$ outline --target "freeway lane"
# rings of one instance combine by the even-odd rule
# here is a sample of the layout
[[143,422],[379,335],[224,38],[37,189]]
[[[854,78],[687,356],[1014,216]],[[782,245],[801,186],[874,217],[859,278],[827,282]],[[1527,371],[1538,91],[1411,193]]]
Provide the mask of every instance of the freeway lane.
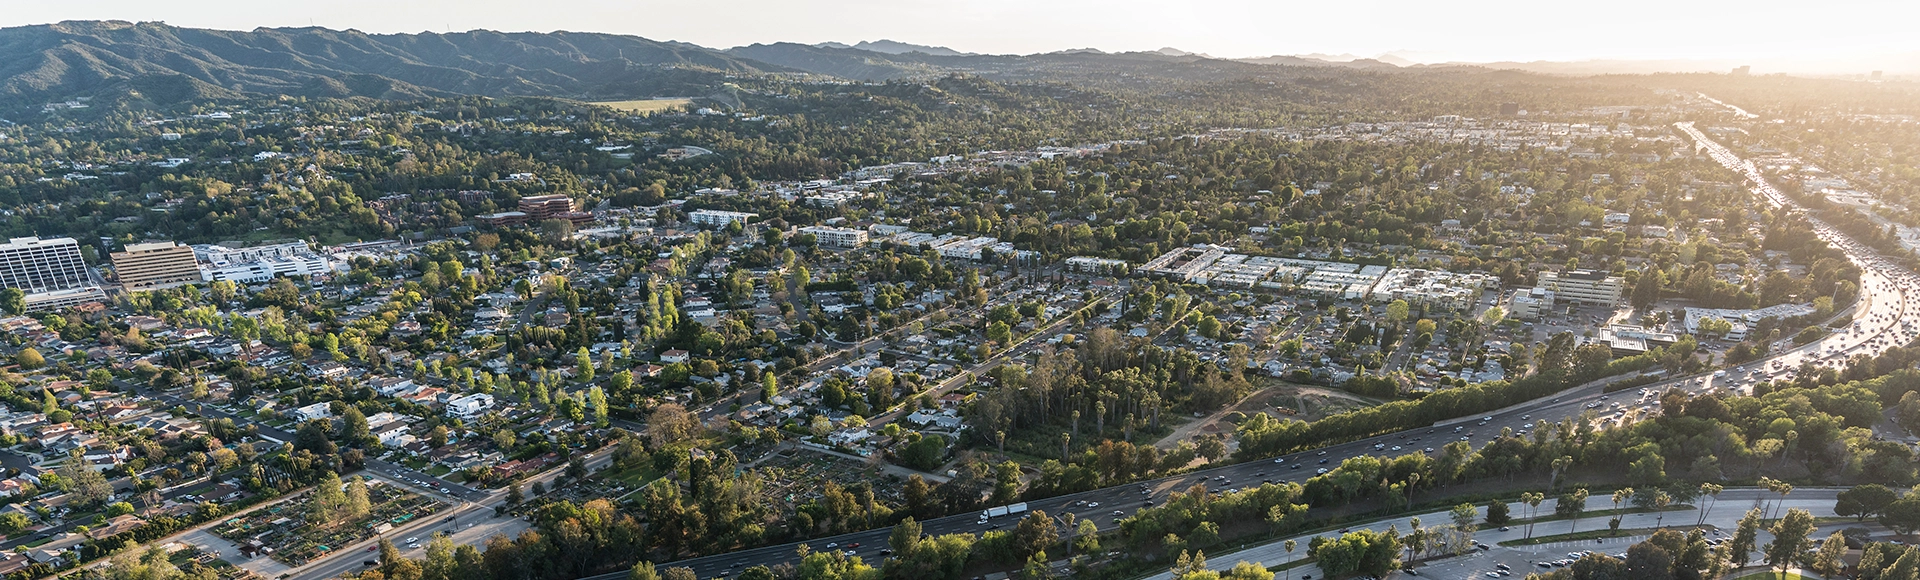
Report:
[[[1545,571],[1552,566],[1539,564],[1561,558],[1565,549],[1592,550],[1604,553],[1620,553],[1644,537],[1640,535],[1602,540],[1561,541],[1546,544],[1503,547],[1499,543],[1527,538],[1526,525],[1515,525],[1508,528],[1485,527],[1473,534],[1474,541],[1490,545],[1490,550],[1427,560],[1419,570],[1421,578],[1479,578],[1503,559],[1512,563],[1515,578],[1532,571]],[[1690,525],[1701,519],[1719,531],[1708,535],[1709,539],[1726,539],[1749,508],[1766,505],[1777,514],[1795,508],[1808,510],[1817,517],[1830,514],[1841,488],[1798,488],[1785,498],[1761,488],[1726,488],[1721,495],[1696,501],[1696,506],[1706,504],[1706,513],[1695,510],[1628,514],[1622,517],[1622,529],[1649,528],[1667,524],[1665,520],[1673,520],[1672,526]],[[1308,557],[1304,548],[1286,552],[1283,539],[1234,552],[1209,554],[1208,568],[1224,572],[1240,561],[1256,562],[1269,567]],[[1542,522],[1533,527],[1534,537],[1566,533],[1570,530],[1605,529],[1611,516],[1586,516],[1575,521]],[[1375,531],[1412,529],[1410,518],[1417,518],[1428,524],[1450,521],[1447,510],[1418,514],[1411,514],[1352,527]],[[1584,502],[1589,514],[1614,508],[1609,495],[1592,495]],[[1811,535],[1816,540],[1837,529],[1859,525],[1851,521],[1824,524],[1820,533]],[[1325,576],[1316,565],[1308,564],[1292,571],[1293,577]],[[1528,505],[1509,502],[1510,513],[1517,519],[1528,513]],[[1172,580],[1171,571],[1149,576],[1144,580]],[[1402,572],[1388,573],[1387,580],[1408,580],[1411,576]],[[1316,534],[1292,537],[1300,546],[1306,546]],[[1755,547],[1764,546],[1772,537],[1764,528]],[[1545,504],[1538,511],[1551,512],[1552,504]],[[1476,511],[1481,519],[1487,514],[1484,506]]]
[[[1448,441],[1463,440],[1480,447],[1495,438],[1504,427],[1520,431],[1538,421],[1558,421],[1605,409],[1624,422],[1658,407],[1652,396],[1672,387],[1700,393],[1724,387],[1715,382],[1728,382],[1727,388],[1750,389],[1750,381],[1787,378],[1802,364],[1836,366],[1852,355],[1876,354],[1913,340],[1915,332],[1905,320],[1920,318],[1920,301],[1909,295],[1920,287],[1920,278],[1816,220],[1816,232],[1862,268],[1862,302],[1848,327],[1824,339],[1731,368],[1724,375],[1706,374],[1675,378],[1645,386],[1645,395],[1631,391],[1609,394],[1601,392],[1608,380],[1596,381],[1532,403],[1470,419],[1444,422],[1445,426],[1419,428],[1271,459],[1207,469],[1190,474],[1028,502],[1029,507],[1055,516],[1069,510],[1107,530],[1114,527],[1116,509],[1124,515],[1165,498],[1168,493],[1199,483],[1215,489],[1254,485],[1266,480],[1299,482],[1350,457],[1371,452],[1389,456],[1441,448]],[[725,578],[752,566],[794,562],[798,542],[668,563],[670,567],[691,567],[700,578]],[[1714,152],[1715,158],[1754,181],[1754,191],[1777,207],[1792,207],[1792,202],[1768,186],[1753,167],[1692,129],[1691,123],[1678,126]],[[833,546],[874,560],[885,545],[890,531],[884,528],[802,542],[817,550]],[[925,521],[924,530],[927,534],[978,533],[1011,525],[1012,516],[980,524],[976,513],[967,513]],[[619,580],[625,572],[594,576],[589,580]],[[1638,396],[1637,406],[1621,403]]]

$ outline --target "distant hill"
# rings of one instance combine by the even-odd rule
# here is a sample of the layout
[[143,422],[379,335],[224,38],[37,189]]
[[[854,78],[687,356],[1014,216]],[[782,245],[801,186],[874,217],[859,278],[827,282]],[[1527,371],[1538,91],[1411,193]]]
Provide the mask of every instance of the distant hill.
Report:
[[174,27],[162,23],[111,21],[73,21],[0,30],[0,81],[0,102],[24,103],[64,97],[137,94],[140,98],[160,102],[272,94],[401,98],[440,94],[529,95],[596,97],[696,94],[715,85],[727,73],[785,72],[781,67],[749,61],[691,44],[659,42],[633,36],[569,32],[535,33],[463,32],[457,33],[377,34],[316,28],[262,28],[244,32]]
[[[772,43],[730,48],[725,53],[744,59],[822,75],[869,81],[946,75],[956,73],[979,75],[1000,80],[1094,80],[1110,83],[1118,74],[1144,78],[1221,80],[1271,72],[1260,64],[1217,59],[1182,51],[1156,51],[1109,53],[1090,48],[1029,55],[994,55],[972,54],[937,55],[919,51],[890,54],[841,45],[820,44]],[[1350,64],[1295,59],[1298,66],[1335,67],[1354,67]]]
[[958,51],[946,47],[918,45],[882,39],[877,41],[863,41],[851,47],[857,49],[888,54],[902,54],[916,52],[936,56],[963,56],[972,54]]
[[1236,61],[1263,65],[1337,67],[1372,69],[1392,69],[1400,67],[1373,59],[1357,58],[1346,60],[1330,60],[1305,56],[1274,55],[1274,56],[1234,59]]
[[782,42],[769,44],[756,44],[728,49],[727,54],[737,57],[812,73],[849,79],[871,81],[944,74],[942,69],[913,59],[910,55],[894,55],[844,46],[836,47]]
[[1153,52],[1168,56],[1194,56],[1206,58],[1216,58],[1204,53],[1194,53],[1171,47],[1163,47]]

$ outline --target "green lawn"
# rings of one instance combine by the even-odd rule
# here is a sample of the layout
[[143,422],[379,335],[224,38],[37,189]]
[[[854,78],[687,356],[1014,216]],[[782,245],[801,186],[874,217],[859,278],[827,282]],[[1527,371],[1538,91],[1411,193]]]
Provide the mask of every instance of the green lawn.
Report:
[[1300,567],[1316,563],[1316,560],[1304,556],[1278,565],[1266,567],[1270,572],[1282,572],[1293,568]]
[[636,489],[663,475],[648,462],[644,464],[620,470],[612,470],[601,472],[600,476],[609,480],[617,480],[628,484],[629,488]]
[[451,472],[451,469],[443,465],[434,464],[425,472],[428,474],[437,477],[443,476]]
[[[1690,511],[1695,509],[1692,505],[1678,504],[1659,509],[1631,507],[1627,508],[1585,511],[1578,517],[1582,518],[1611,516],[1627,514],[1650,513],[1658,511]],[[1516,518],[1502,525],[1511,526],[1525,525],[1530,522],[1536,524],[1555,521],[1567,521],[1569,516],[1550,514],[1540,515],[1530,518]]]
[[1562,534],[1538,536],[1530,538],[1500,542],[1501,546],[1517,546],[1534,545],[1558,542],[1632,536],[1650,534],[1662,529],[1670,529],[1684,533],[1696,528],[1711,530],[1714,526],[1686,526],[1667,526],[1656,528],[1624,528],[1616,531],[1606,528]]

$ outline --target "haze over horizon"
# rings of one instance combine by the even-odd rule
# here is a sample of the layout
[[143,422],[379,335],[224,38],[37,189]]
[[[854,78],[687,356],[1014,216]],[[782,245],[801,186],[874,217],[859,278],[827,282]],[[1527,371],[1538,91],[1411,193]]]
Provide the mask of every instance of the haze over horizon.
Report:
[[1225,58],[1302,54],[1350,54],[1369,58],[1388,53],[1419,63],[1460,62],[1623,60],[1688,60],[1753,64],[1756,72],[1858,73],[1871,69],[1920,69],[1920,38],[1910,34],[1906,24],[1920,19],[1920,5],[1870,0],[1837,0],[1810,12],[1785,2],[1676,2],[1625,0],[1590,9],[1541,10],[1536,4],[1511,0],[1483,0],[1440,4],[1402,0],[1326,3],[1214,0],[1181,4],[1135,1],[1037,3],[991,0],[958,5],[921,0],[780,1],[743,0],[722,13],[691,3],[552,0],[531,11],[526,3],[501,0],[390,2],[343,0],[323,4],[265,5],[228,0],[200,0],[163,4],[116,0],[86,0],[10,7],[0,18],[0,26],[12,27],[75,20],[163,21],[178,26],[226,29],[315,26],[378,33],[446,32],[478,29],[539,32],[560,30],[627,34],[721,48],[772,42],[821,43],[887,39],[977,53],[1026,54],[1085,48],[1107,51],[1147,51],[1168,47]]

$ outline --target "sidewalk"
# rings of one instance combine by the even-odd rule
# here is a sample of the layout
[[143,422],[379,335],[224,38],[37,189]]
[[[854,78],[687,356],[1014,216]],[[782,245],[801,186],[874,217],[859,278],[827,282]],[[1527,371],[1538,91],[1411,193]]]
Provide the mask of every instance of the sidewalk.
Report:
[[[1776,494],[1757,488],[1728,488],[1711,505],[1705,524],[1727,531],[1728,536],[1749,509],[1771,501],[1775,511],[1782,514],[1789,508],[1806,509],[1817,517],[1834,515],[1832,508],[1839,488],[1798,488],[1782,502]],[[1649,534],[1601,540],[1568,541],[1525,546],[1503,547],[1499,543],[1528,537],[1525,525],[1516,525],[1506,532],[1482,523],[1483,528],[1473,536],[1476,541],[1493,546],[1491,553],[1526,556],[1529,563],[1563,558],[1566,551],[1591,550],[1617,554]],[[1224,572],[1243,560],[1270,567],[1306,558],[1310,541],[1317,536],[1338,537],[1338,531],[1279,539],[1240,551],[1207,554],[1207,568]],[[1667,527],[1692,526],[1701,514],[1696,510],[1626,514],[1621,529],[1651,528],[1662,522]],[[1612,515],[1536,523],[1531,537],[1551,536],[1577,531],[1606,529]],[[1412,529],[1410,520],[1416,517],[1427,527],[1452,523],[1447,512],[1442,510],[1353,525],[1348,529],[1384,531],[1391,526],[1404,533]],[[1550,497],[1530,513],[1526,504],[1518,502],[1508,503],[1510,516],[1516,520],[1552,516],[1555,503]],[[1588,512],[1615,509],[1609,496],[1597,495],[1588,498],[1585,505]],[[1325,576],[1316,564],[1308,564],[1289,571],[1293,579],[1309,575],[1317,579]],[[1816,540],[1838,529],[1858,524],[1848,523],[1821,525]],[[1169,571],[1147,576],[1147,580],[1174,580]],[[1762,530],[1756,548],[1772,540],[1770,533]],[[1285,539],[1296,540],[1296,548],[1290,555],[1284,548]],[[1485,506],[1478,508],[1479,517],[1485,518]],[[1704,496],[1695,506],[1709,503]],[[1472,553],[1449,560],[1475,557]],[[1515,570],[1518,576],[1527,571]]]

